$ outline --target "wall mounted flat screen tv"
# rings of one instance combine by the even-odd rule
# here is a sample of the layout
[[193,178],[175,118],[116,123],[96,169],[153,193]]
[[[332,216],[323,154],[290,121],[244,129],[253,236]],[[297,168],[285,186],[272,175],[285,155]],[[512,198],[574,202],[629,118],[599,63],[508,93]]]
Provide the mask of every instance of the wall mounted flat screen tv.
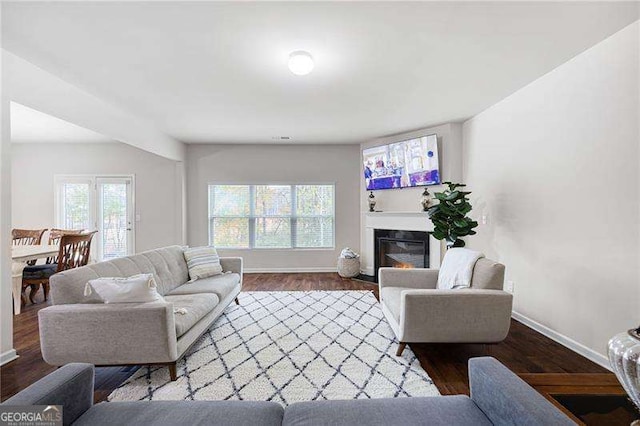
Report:
[[437,134],[426,136],[370,148],[363,150],[364,175],[367,190],[376,190],[433,185],[440,184],[440,175],[437,142]]

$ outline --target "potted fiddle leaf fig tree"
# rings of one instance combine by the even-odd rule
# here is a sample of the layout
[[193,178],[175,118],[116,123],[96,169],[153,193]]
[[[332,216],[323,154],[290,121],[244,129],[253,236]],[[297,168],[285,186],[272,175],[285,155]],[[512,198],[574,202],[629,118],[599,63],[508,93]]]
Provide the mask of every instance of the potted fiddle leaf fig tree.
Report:
[[434,194],[439,203],[428,209],[428,216],[432,221],[434,226],[433,237],[439,240],[445,240],[447,249],[454,247],[465,247],[465,242],[460,238],[470,235],[475,235],[476,233],[473,229],[479,224],[466,215],[473,209],[467,197],[471,192],[460,190],[467,185],[449,182],[443,182],[448,187],[442,192],[438,192]]

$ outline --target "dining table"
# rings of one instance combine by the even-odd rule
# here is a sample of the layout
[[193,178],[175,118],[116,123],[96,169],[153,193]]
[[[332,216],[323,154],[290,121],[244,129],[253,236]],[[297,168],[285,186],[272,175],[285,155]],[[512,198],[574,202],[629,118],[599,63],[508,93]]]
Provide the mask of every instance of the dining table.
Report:
[[22,279],[23,271],[27,265],[27,262],[44,258],[56,256],[58,253],[59,245],[18,245],[12,246],[12,287],[15,316],[21,312]]

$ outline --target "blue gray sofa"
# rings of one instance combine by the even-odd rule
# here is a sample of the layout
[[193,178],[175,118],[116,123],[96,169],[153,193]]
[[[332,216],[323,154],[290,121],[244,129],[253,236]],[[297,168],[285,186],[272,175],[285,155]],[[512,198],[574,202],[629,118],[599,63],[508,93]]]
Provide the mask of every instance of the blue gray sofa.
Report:
[[518,377],[492,357],[482,357],[469,360],[469,377],[471,397],[464,395],[416,398],[370,399],[335,401],[315,401],[295,403],[285,408],[274,402],[226,401],[156,401],[106,402],[93,405],[94,367],[90,364],[75,363],[66,365],[7,400],[3,405],[62,405],[64,425],[107,425],[126,424],[149,425],[179,425],[257,426],[364,425],[371,426],[400,425],[575,425],[572,421]]

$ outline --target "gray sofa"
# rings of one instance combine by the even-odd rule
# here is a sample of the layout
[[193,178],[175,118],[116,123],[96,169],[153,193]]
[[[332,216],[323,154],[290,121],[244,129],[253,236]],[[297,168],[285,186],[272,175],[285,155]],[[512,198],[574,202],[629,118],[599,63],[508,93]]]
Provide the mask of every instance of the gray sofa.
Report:
[[[176,362],[199,338],[234,300],[238,303],[237,298],[242,286],[242,258],[220,258],[224,274],[189,283],[188,270],[181,246],[170,246],[127,257],[120,258],[58,273],[50,278],[52,306],[39,311],[39,328],[42,354],[45,361],[53,366],[74,362],[83,362],[99,365],[167,364],[172,381],[176,379]],[[100,277],[127,277],[140,273],[153,273],[156,280],[158,292],[164,297],[164,302],[116,304],[104,304],[96,294],[84,296],[84,287],[88,280]],[[174,308],[186,308],[186,314],[174,313]]]
[[69,364],[49,375],[6,401],[4,405],[62,405],[64,425],[107,425],[126,424],[149,425],[182,425],[277,426],[300,426],[323,425],[341,426],[360,425],[374,426],[405,425],[573,425],[572,421],[522,380],[493,358],[473,358],[469,362],[469,377],[471,397],[464,395],[434,397],[302,402],[293,404],[284,409],[276,402],[224,401],[149,401],[93,403],[94,368],[88,364]]

